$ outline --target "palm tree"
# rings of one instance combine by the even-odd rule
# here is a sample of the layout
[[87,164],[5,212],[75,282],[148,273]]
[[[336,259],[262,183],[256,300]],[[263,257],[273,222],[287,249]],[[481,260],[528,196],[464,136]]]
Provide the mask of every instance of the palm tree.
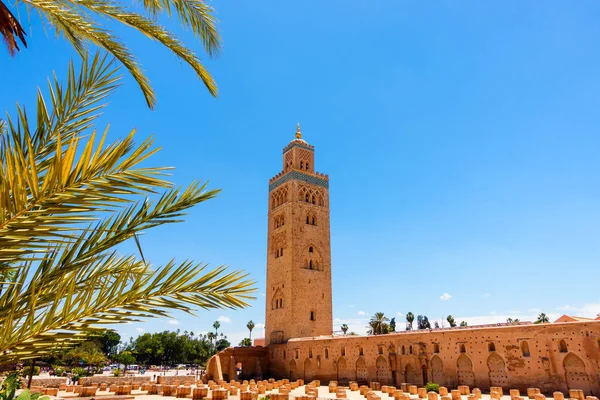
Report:
[[[112,32],[103,27],[106,19],[132,28],[162,44],[181,60],[190,65],[212,95],[216,96],[217,92],[216,84],[195,53],[181,42],[174,34],[156,22],[162,14],[171,17],[175,14],[183,27],[190,29],[210,57],[217,56],[220,50],[220,40],[213,11],[206,0],[145,0],[141,2],[122,2],[106,0],[24,0],[16,3],[15,8],[21,3],[26,6],[28,16],[31,11],[35,11],[60,35],[64,36],[80,54],[85,54],[85,49],[90,44],[105,50],[122,63],[138,83],[150,108],[154,107],[156,100],[148,79],[143,73],[139,64],[127,46]],[[19,20],[8,7],[10,3],[4,0],[0,0],[0,34],[3,38],[10,54],[20,50],[19,41],[26,47],[25,32]],[[145,9],[140,13],[134,11],[141,6]]]
[[372,316],[369,322],[369,326],[372,328],[369,330],[369,334],[376,335],[387,333],[389,326],[386,322],[390,320],[385,316],[383,312],[377,312]]
[[407,330],[412,330],[413,328],[414,315],[412,312],[408,312],[406,316],[407,324]]
[[[211,309],[247,307],[255,284],[243,274],[221,267],[211,270],[193,261],[171,262],[163,266],[154,267],[133,255],[119,254],[115,248],[135,235],[159,225],[178,222],[187,209],[216,196],[217,192],[195,182],[185,189],[172,188],[172,184],[164,179],[164,168],[151,167],[151,157],[156,151],[151,138],[134,145],[134,132],[110,144],[106,133],[98,140],[94,127],[95,119],[101,114],[106,98],[120,82],[114,62],[97,56],[92,59],[85,59],[80,71],[76,72],[72,63],[69,67],[67,85],[63,87],[55,76],[49,83],[50,99],[38,93],[37,104],[38,117],[31,119],[22,107],[17,106],[17,118],[8,116],[0,128],[0,271],[4,279],[0,284],[0,363],[16,358],[25,359],[42,356],[55,349],[57,344],[68,347],[85,339],[84,333],[105,329],[107,323],[123,323],[168,315],[171,310],[193,312],[194,308]],[[161,192],[161,196],[152,200],[146,197]]]
[[540,313],[538,316],[538,318],[534,323],[538,324],[547,323],[549,322],[549,319],[545,313]]
[[341,329],[344,335],[346,335],[348,330],[349,330],[349,329],[348,325],[344,323],[344,324],[341,325]]
[[218,337],[218,330],[220,327],[220,323],[219,321],[215,321],[213,324],[213,326],[215,329],[215,337]]
[[100,365],[107,363],[107,357],[97,348],[94,347],[82,353],[82,358],[89,366],[93,367],[93,371],[96,371]]
[[450,327],[455,327],[457,326],[454,318],[452,315],[448,315],[447,317],[447,321],[450,325]]
[[255,325],[253,321],[251,320],[247,323],[247,327],[249,330],[249,338],[251,342],[252,329],[253,330],[255,326]]
[[468,325],[469,324],[465,321],[461,321],[460,326],[463,327],[467,327]]

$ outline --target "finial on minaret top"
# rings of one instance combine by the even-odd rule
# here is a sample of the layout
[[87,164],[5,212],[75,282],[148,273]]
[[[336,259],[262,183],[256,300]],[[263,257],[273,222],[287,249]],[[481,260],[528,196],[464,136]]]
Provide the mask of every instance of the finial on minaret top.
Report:
[[300,123],[297,124],[296,135],[295,133],[296,139],[301,139],[302,137],[302,135],[300,127]]

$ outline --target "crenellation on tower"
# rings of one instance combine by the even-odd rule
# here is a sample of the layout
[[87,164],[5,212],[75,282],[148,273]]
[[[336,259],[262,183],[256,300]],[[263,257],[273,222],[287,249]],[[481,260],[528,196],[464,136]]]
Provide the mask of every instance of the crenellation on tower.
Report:
[[329,198],[329,176],[314,171],[314,147],[305,141],[298,125],[295,138],[283,151],[283,170],[269,181],[269,218],[268,233],[266,321],[265,338],[267,343],[282,343],[291,338],[327,335],[332,335],[332,309]]

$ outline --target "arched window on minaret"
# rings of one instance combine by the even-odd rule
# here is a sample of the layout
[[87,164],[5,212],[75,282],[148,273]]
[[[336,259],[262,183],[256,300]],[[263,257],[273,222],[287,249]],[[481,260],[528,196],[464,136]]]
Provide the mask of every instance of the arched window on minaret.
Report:
[[306,162],[306,168],[305,166],[306,170],[309,170],[309,164],[310,163]]
[[272,305],[272,309],[278,309],[283,308],[284,304],[282,291],[279,289],[277,289],[273,297]]

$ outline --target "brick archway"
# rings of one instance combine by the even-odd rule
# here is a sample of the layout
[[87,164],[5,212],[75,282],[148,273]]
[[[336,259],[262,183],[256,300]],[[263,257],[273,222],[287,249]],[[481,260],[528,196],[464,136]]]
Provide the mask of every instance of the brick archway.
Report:
[[465,354],[461,354],[457,361],[458,383],[460,385],[466,385],[471,387],[475,387],[475,378],[473,370],[473,366],[472,362],[469,357]]
[[586,395],[591,394],[591,388],[588,375],[585,370],[585,364],[579,357],[572,353],[568,353],[563,361],[563,365],[565,370],[565,378],[568,389],[576,389],[583,390]]
[[496,353],[491,353],[487,360],[488,372],[490,386],[494,386],[505,387],[508,385],[508,376],[506,370],[506,366],[504,361],[502,357]]
[[442,384],[444,383],[443,362],[440,357],[436,355],[431,360],[431,365],[432,379],[433,383]]
[[369,378],[368,371],[365,359],[362,356],[357,359],[356,364],[356,379],[358,383],[367,383],[369,382]]

